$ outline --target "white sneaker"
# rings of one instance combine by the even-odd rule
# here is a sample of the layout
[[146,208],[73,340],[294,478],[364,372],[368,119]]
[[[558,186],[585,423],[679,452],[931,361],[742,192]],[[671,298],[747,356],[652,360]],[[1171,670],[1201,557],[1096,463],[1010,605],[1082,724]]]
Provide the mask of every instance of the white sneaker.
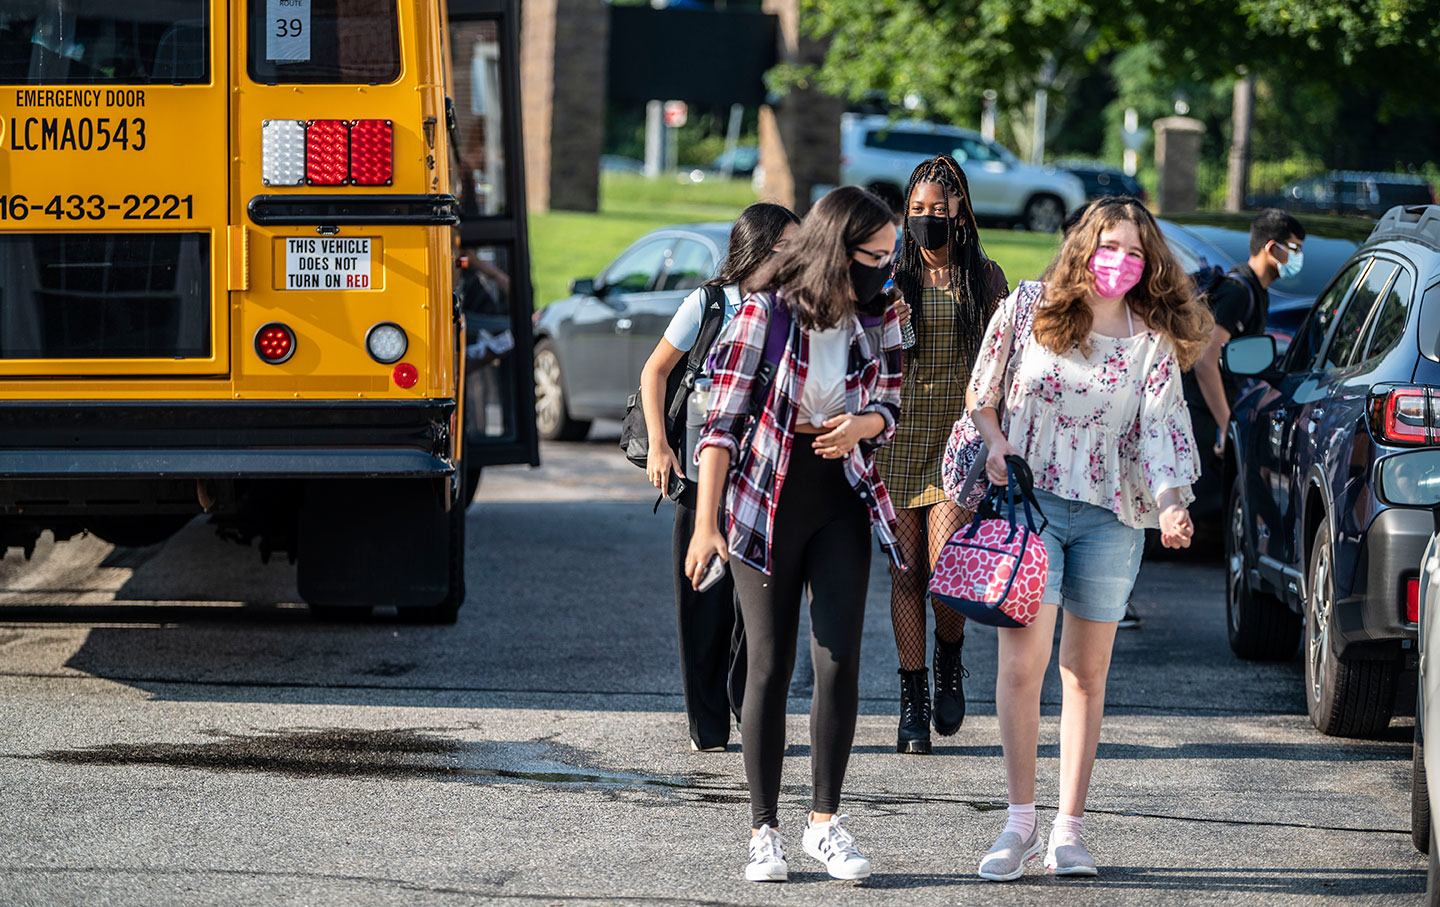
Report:
[[762,824],[758,832],[750,838],[749,849],[750,859],[745,872],[747,880],[756,882],[773,881],[788,881],[788,865],[785,858],[784,848],[785,838],[767,824]]
[[871,873],[871,863],[857,849],[853,836],[843,825],[848,816],[838,815],[825,823],[809,823],[803,835],[803,847],[806,853],[823,863],[832,879],[855,880],[867,878]]

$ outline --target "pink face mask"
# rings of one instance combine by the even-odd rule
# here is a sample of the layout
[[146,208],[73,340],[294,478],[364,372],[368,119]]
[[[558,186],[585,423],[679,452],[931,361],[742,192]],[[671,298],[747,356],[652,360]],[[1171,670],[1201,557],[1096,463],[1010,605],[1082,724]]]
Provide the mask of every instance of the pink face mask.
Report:
[[1120,249],[1097,249],[1090,262],[1089,269],[1095,278],[1096,292],[1104,298],[1111,299],[1122,297],[1138,283],[1144,271],[1144,262],[1133,258]]

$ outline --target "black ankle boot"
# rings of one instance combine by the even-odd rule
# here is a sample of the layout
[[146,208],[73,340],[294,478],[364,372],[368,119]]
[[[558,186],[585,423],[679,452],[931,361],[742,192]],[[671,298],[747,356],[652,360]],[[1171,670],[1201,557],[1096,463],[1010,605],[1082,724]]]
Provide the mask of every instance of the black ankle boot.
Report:
[[897,753],[926,754],[931,753],[930,720],[931,716],[928,675],[926,667],[913,671],[899,670],[901,684],[900,721],[897,736]]
[[934,653],[935,691],[934,724],[936,732],[943,736],[954,735],[961,726],[966,714],[966,702],[963,689],[963,680],[968,674],[962,663],[963,634],[955,643],[945,643],[937,638]]

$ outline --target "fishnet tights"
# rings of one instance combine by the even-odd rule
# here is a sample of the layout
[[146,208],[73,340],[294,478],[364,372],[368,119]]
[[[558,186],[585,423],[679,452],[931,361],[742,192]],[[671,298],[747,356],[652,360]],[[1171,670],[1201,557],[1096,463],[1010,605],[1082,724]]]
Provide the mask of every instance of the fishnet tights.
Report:
[[[954,532],[969,521],[971,513],[946,500],[930,507],[897,510],[897,540],[905,561],[911,568],[903,574],[891,567],[892,589],[891,614],[901,669],[909,671],[926,667],[926,605],[930,574],[945,544]],[[938,638],[948,644],[960,640],[966,618],[937,603],[933,603]]]

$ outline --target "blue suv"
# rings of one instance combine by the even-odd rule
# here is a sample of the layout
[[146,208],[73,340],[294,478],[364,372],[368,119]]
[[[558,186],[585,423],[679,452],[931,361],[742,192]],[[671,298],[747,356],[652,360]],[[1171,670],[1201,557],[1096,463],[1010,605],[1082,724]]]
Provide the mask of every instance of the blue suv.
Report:
[[1312,723],[1326,735],[1371,736],[1388,727],[1401,672],[1414,669],[1419,563],[1433,529],[1430,513],[1386,506],[1375,494],[1379,461],[1405,449],[1440,444],[1440,205],[1390,209],[1317,299],[1278,362],[1272,337],[1245,337],[1226,344],[1222,363],[1232,374],[1258,378],[1237,400],[1229,427],[1224,479],[1229,492],[1225,522],[1228,627],[1231,649],[1244,658],[1288,658],[1303,641],[1307,709]]

